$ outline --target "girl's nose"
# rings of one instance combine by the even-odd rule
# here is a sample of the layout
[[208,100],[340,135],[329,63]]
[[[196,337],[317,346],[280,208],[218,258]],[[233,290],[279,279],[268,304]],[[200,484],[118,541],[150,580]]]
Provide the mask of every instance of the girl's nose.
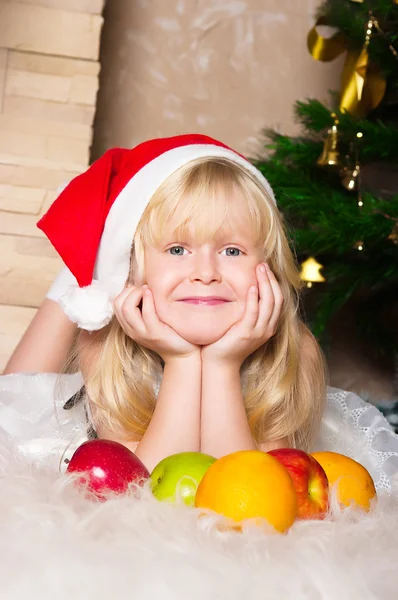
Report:
[[191,281],[199,281],[205,284],[209,284],[213,282],[219,282],[221,278],[217,262],[217,258],[208,252],[199,253],[196,256],[194,261],[190,278]]

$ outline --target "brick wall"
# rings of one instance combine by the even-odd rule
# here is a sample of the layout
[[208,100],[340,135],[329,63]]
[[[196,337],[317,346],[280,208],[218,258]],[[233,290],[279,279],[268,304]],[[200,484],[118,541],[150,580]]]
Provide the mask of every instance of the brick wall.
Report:
[[0,0],[0,372],[35,312],[60,266],[59,259],[45,237],[36,227],[36,222],[54,199],[57,188],[82,171],[88,165],[98,84],[99,65],[98,60],[102,18],[103,0]]

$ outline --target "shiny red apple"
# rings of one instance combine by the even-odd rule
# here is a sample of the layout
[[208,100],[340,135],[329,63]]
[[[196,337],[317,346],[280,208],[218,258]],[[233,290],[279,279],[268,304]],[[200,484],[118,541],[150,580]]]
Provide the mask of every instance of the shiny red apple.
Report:
[[131,483],[142,484],[149,476],[149,472],[139,458],[125,446],[117,442],[103,439],[96,439],[85,442],[77,448],[70,460],[67,469],[67,473],[83,473],[82,477],[77,480],[83,483],[98,499],[105,499],[105,495],[110,492],[119,494],[125,493]]
[[297,498],[298,512],[297,517],[300,519],[323,519],[329,508],[329,486],[327,477],[324,470],[317,460],[305,452],[297,449],[284,448],[282,449],[277,449],[267,452],[283,464],[290,474],[296,491]]

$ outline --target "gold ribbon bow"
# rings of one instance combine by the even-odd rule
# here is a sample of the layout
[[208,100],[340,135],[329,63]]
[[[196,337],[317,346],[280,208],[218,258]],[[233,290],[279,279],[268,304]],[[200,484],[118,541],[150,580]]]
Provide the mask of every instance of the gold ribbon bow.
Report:
[[347,53],[341,78],[341,91],[339,107],[341,112],[347,112],[354,116],[362,118],[378,106],[384,96],[386,88],[386,81],[380,69],[369,62],[368,47],[374,23],[374,17],[370,16],[368,23],[365,42],[360,51],[350,50],[347,38],[339,31],[329,38],[322,37],[316,29],[318,25],[329,25],[325,18],[320,17],[308,34],[307,43],[310,54],[317,60],[328,62],[333,60],[346,51]]

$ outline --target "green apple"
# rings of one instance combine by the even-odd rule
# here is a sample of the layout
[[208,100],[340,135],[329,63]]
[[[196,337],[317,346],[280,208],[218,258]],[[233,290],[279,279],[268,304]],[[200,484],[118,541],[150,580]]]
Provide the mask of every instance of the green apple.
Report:
[[150,476],[151,489],[154,496],[161,501],[165,500],[174,503],[182,502],[189,506],[193,506],[196,493],[198,486],[206,471],[217,459],[207,454],[196,452],[182,452],[164,458],[153,470]]

